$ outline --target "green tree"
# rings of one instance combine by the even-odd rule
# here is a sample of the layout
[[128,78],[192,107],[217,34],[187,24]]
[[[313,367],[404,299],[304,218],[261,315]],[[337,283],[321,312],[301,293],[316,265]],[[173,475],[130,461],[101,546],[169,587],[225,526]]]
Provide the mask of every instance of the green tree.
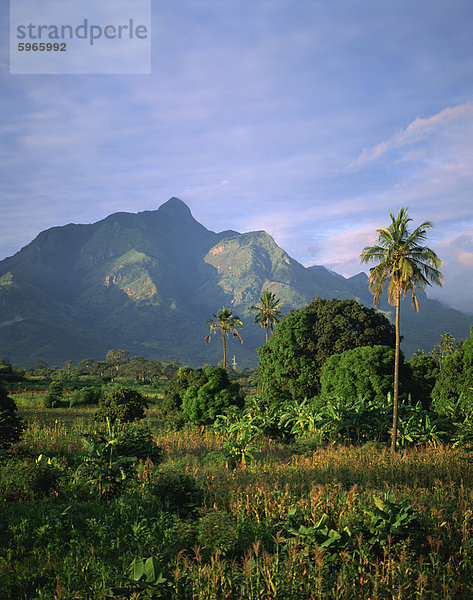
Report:
[[20,439],[25,427],[23,421],[17,414],[17,407],[13,399],[8,396],[6,390],[0,386],[0,448],[5,449],[9,447]]
[[[323,366],[321,380],[321,397],[326,398],[334,398],[341,397],[346,401],[352,401],[360,397],[368,401],[373,401],[381,405],[387,403],[387,395],[393,391],[393,380],[392,375],[395,356],[395,349],[386,346],[377,345],[356,348],[329,357]],[[401,357],[401,379],[404,389],[404,396],[406,399],[411,383],[410,369],[404,365]]]
[[230,308],[222,307],[217,314],[212,313],[212,317],[206,321],[206,324],[210,326],[210,332],[205,339],[205,343],[209,343],[211,339],[211,335],[220,332],[222,337],[223,347],[223,367],[225,370],[227,366],[226,357],[226,343],[230,334],[238,339],[242,343],[244,343],[239,333],[238,329],[242,327],[242,323],[239,317],[233,314]]
[[411,292],[413,305],[417,312],[419,308],[415,290],[424,288],[432,283],[442,285],[442,275],[439,270],[442,262],[432,250],[425,246],[421,245],[426,239],[427,230],[431,229],[432,225],[429,221],[425,221],[413,231],[409,231],[409,223],[412,219],[408,217],[406,208],[401,208],[397,217],[390,213],[391,223],[388,227],[377,229],[378,244],[374,246],[368,246],[363,249],[360,258],[362,263],[377,262],[375,266],[370,269],[369,284],[370,291],[374,294],[374,307],[377,307],[383,290],[387,285],[388,302],[396,307],[395,328],[396,332],[394,378],[393,421],[391,448],[391,452],[396,453],[398,414],[400,335],[400,304],[401,298],[405,298],[407,291]]
[[[242,407],[244,400],[240,392],[240,386],[236,383],[231,383],[225,369],[215,366],[207,366],[202,369],[203,380],[200,385],[189,385],[182,397],[182,412],[187,421],[197,424],[201,424],[212,423],[218,415],[222,413],[231,406]],[[188,381],[196,378],[191,378],[187,377]]]
[[412,397],[417,401],[421,401],[424,410],[429,410],[431,406],[432,400],[431,395],[439,373],[438,365],[431,354],[425,354],[421,351],[417,351],[412,357],[408,363],[411,369],[413,384]]
[[470,335],[464,342],[460,344],[456,350],[445,357],[442,363],[442,369],[440,370],[432,392],[432,397],[436,411],[445,412],[445,408],[460,401],[464,404],[473,408],[473,326],[470,331]]
[[106,356],[106,360],[114,365],[116,372],[118,373],[120,365],[128,363],[130,359],[129,357],[129,353],[127,350],[119,349],[112,349],[107,352]]
[[323,299],[317,298],[306,307],[297,311],[293,311],[278,324],[268,343],[257,350],[260,360],[258,368],[263,386],[263,400],[267,403],[278,403],[285,400],[301,402],[306,398],[312,398],[320,393],[320,376],[323,365],[329,356],[357,347],[378,344],[394,347],[394,328],[383,315],[352,300]]
[[259,305],[252,305],[247,309],[255,312],[254,323],[259,324],[261,328],[265,328],[266,332],[266,344],[269,339],[269,331],[273,332],[275,325],[280,321],[283,316],[279,310],[283,303],[277,299],[274,293],[267,290],[264,290],[259,300]]
[[118,419],[122,422],[128,422],[138,420],[144,418],[144,410],[148,407],[148,403],[145,397],[140,393],[132,388],[123,388],[111,390],[105,393],[99,400],[99,408],[95,416],[97,420],[105,420],[109,418],[113,421]]
[[452,353],[455,349],[456,345],[456,341],[454,336],[447,332],[440,337],[439,343],[435,345],[430,354],[440,370],[442,369],[442,364],[445,357]]

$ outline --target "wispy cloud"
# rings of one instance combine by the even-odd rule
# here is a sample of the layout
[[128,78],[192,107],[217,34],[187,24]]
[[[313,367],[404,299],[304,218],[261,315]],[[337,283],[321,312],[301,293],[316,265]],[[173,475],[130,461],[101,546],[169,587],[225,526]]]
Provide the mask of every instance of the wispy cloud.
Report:
[[369,163],[378,159],[385,154],[392,150],[421,141],[424,137],[432,133],[436,130],[460,119],[466,119],[470,121],[473,119],[473,103],[469,102],[458,106],[449,107],[430,117],[426,118],[417,117],[404,129],[388,140],[381,142],[372,148],[364,149],[352,165],[354,167],[361,167]]

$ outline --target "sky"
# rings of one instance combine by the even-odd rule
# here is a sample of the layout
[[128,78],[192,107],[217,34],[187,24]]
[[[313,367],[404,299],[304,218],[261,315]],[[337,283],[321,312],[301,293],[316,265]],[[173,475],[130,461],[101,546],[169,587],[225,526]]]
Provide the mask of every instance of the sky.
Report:
[[119,75],[10,75],[8,2],[0,0],[0,260],[15,253],[43,230],[58,225],[95,222],[114,212],[154,210],[174,195],[188,204],[195,218],[210,230],[267,231],[288,254],[305,265],[321,264],[347,277],[366,269],[358,260],[363,247],[377,242],[376,229],[389,225],[389,213],[406,206],[414,228],[429,219],[434,224],[426,242],[443,260],[444,287],[428,288],[427,294],[465,312],[473,312],[473,1],[458,0],[152,0],[151,74]]

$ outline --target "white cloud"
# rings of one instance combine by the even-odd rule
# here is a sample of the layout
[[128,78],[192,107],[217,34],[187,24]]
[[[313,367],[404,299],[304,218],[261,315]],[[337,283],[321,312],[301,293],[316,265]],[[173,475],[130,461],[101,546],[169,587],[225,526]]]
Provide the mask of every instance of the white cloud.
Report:
[[459,120],[466,120],[471,121],[473,118],[473,103],[466,103],[461,105],[446,108],[431,117],[425,118],[418,117],[413,121],[404,129],[388,140],[381,142],[374,147],[369,149],[364,149],[353,164],[352,167],[361,167],[369,163],[378,159],[389,151],[411,144],[421,141],[425,137],[439,129]]

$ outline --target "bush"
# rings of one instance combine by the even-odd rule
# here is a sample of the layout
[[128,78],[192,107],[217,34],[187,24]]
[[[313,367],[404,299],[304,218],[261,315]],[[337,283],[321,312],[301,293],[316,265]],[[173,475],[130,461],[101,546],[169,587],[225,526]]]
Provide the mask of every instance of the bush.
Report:
[[22,419],[17,414],[17,408],[13,399],[8,396],[6,391],[0,386],[0,448],[6,449],[19,440],[25,428]]
[[109,417],[112,421],[118,419],[123,423],[138,420],[143,418],[145,409],[149,407],[146,399],[142,394],[131,388],[121,388],[106,392],[104,396],[99,399],[99,408],[95,416],[96,420],[104,421]]
[[185,418],[189,421],[196,424],[201,424],[212,423],[218,415],[223,413],[232,406],[243,407],[244,400],[240,393],[240,388],[238,384],[230,382],[226,371],[221,367],[209,366],[202,369],[206,380],[201,386],[192,385],[188,387],[182,400],[182,411]]
[[195,511],[197,507],[201,504],[203,496],[202,491],[192,476],[184,473],[176,473],[170,470],[164,470],[156,472],[154,480],[149,489],[152,494],[161,500],[164,509],[177,513],[182,516],[187,515]]
[[82,387],[81,389],[75,390],[71,393],[69,403],[70,407],[77,405],[89,405],[98,404],[102,395],[101,389],[93,387]]
[[163,456],[163,450],[153,441],[151,432],[147,426],[138,424],[131,424],[119,434],[115,448],[118,456],[133,456],[140,460],[145,460],[148,458],[156,464],[162,460]]
[[46,394],[43,399],[43,404],[44,408],[56,408],[60,405],[63,398],[64,389],[63,384],[59,381],[52,381],[49,386]]
[[9,460],[4,464],[0,470],[0,496],[9,501],[37,501],[49,495],[56,490],[59,478],[59,472],[55,467],[42,463],[40,464],[31,459],[18,460]]

